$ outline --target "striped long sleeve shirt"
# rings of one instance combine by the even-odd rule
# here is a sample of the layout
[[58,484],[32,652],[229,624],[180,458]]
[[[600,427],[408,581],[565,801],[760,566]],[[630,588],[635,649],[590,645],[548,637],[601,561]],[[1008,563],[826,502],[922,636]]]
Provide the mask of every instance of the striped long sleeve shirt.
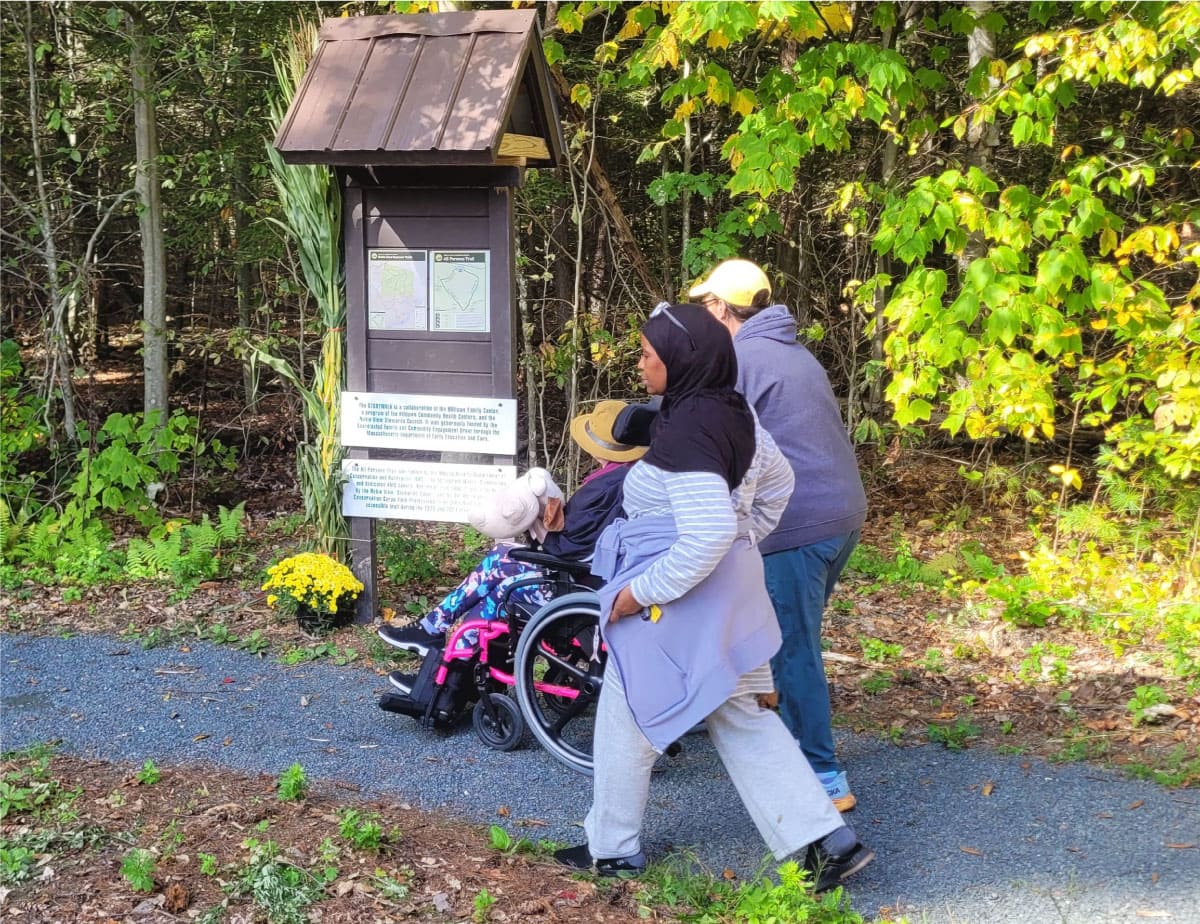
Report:
[[731,494],[723,477],[710,472],[669,472],[644,462],[635,463],[626,479],[624,489],[624,509],[631,519],[647,515],[671,515],[675,521],[678,538],[669,551],[629,585],[636,600],[643,605],[667,603],[684,595],[713,571],[737,536],[739,519],[749,520],[751,536],[756,543],[771,532],[781,516],[794,485],[793,472],[768,433],[756,423],[756,452],[750,468],[739,487]]

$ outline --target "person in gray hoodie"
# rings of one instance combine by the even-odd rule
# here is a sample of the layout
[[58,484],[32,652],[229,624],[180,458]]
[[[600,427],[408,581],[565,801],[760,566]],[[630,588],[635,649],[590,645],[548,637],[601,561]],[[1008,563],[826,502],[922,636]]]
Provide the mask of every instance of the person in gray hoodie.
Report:
[[797,339],[797,323],[785,305],[771,303],[771,284],[762,269],[748,260],[726,260],[688,291],[731,333],[738,364],[737,390],[742,393],[793,469],[796,488],[774,531],[760,543],[768,590],[781,626],[784,643],[771,662],[782,716],[839,811],[851,811],[857,803],[834,750],[829,693],[821,656],[821,626],[825,605],[858,539],[868,506],[854,453],[826,372],[812,354]]

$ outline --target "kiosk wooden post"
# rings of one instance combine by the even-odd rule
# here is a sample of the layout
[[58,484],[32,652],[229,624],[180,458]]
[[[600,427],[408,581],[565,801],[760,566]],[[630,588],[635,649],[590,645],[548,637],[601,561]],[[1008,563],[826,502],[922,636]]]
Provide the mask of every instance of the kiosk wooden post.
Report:
[[359,600],[358,621],[370,621],[377,614],[375,520],[382,517],[463,521],[472,501],[515,476],[516,427],[513,188],[521,184],[526,166],[557,166],[564,143],[534,10],[374,16],[327,20],[321,27],[318,48],[274,142],[285,162],[329,165],[336,170],[343,196],[347,324],[347,389],[342,402],[342,441],[348,448],[344,510],[349,517],[353,570],[367,588]]

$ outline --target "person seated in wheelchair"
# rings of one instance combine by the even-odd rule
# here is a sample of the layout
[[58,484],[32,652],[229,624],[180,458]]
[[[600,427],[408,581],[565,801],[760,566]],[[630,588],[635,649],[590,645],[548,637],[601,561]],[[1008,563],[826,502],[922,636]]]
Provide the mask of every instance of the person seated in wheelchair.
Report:
[[[613,520],[622,514],[623,482],[630,465],[644,454],[649,440],[649,427],[658,406],[609,400],[599,402],[591,412],[572,419],[570,433],[579,448],[594,459],[598,467],[588,475],[565,505],[551,496],[531,529],[544,552],[567,561],[590,561],[597,538]],[[516,560],[509,554],[519,546],[515,539],[499,541],[461,583],[424,617],[408,626],[381,625],[378,637],[394,647],[424,656],[431,650],[444,647],[447,630],[462,619],[495,619],[506,590],[514,583],[542,570],[540,566]],[[549,601],[549,593],[545,584],[517,588],[512,595],[535,608]],[[394,671],[390,681],[404,693],[411,684],[411,677]]]

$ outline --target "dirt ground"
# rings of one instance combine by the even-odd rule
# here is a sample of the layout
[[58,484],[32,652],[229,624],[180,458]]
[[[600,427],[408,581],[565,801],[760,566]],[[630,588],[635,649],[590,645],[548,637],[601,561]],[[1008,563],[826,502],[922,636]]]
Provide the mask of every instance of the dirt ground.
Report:
[[[13,811],[0,825],[5,842],[42,831],[61,832],[39,855],[30,882],[0,889],[0,918],[7,923],[193,921],[224,907],[225,924],[246,924],[267,919],[266,909],[275,908],[276,920],[286,920],[286,886],[239,894],[252,865],[253,842],[277,844],[281,861],[331,879],[321,902],[300,910],[304,920],[328,922],[425,921],[471,921],[480,907],[479,894],[495,900],[480,921],[496,922],[625,924],[641,919],[630,883],[575,880],[552,862],[534,855],[493,850],[480,830],[440,819],[398,804],[350,802],[355,794],[334,788],[309,793],[302,800],[285,802],[278,798],[275,778],[164,768],[156,783],[142,782],[135,769],[56,756],[41,781],[55,780],[64,792],[78,791],[63,819],[52,821]],[[382,828],[380,848],[355,848],[340,831],[347,804]],[[131,849],[152,849],[158,856],[145,891],[136,891],[122,870]],[[28,760],[7,760],[2,766],[6,781],[30,765]]]

